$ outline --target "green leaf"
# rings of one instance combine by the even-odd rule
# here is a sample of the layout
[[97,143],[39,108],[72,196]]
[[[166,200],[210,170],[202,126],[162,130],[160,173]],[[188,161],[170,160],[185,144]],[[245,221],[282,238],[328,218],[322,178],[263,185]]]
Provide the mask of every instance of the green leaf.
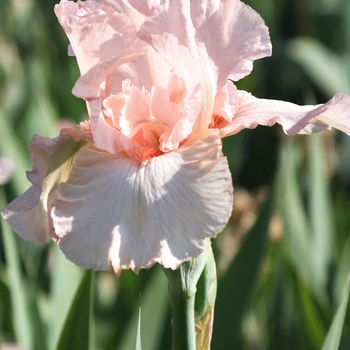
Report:
[[322,350],[337,350],[339,347],[346,312],[347,308],[348,301],[350,289],[350,271],[349,273],[341,297],[339,306],[334,318],[333,319],[332,324],[330,328],[325,341],[323,345]]
[[136,343],[136,345],[135,350],[142,350],[141,337],[141,306],[139,309],[139,314],[137,330]]
[[305,331],[308,337],[312,343],[315,349],[320,349],[324,338],[326,334],[326,330],[322,322],[322,319],[319,311],[316,306],[316,298],[313,298],[313,295],[304,280],[298,276],[297,279],[297,289],[298,297],[297,302],[300,303],[301,315],[301,326]]
[[279,182],[282,211],[284,220],[284,246],[286,254],[297,269],[299,274],[308,282],[314,294],[321,300],[324,298],[320,276],[318,269],[310,255],[313,250],[311,236],[311,229],[305,213],[305,209],[302,201],[300,187],[297,180],[296,165],[297,150],[292,141],[282,145]]
[[310,135],[307,139],[310,155],[308,159],[309,169],[309,204],[310,220],[312,232],[310,239],[310,246],[311,250],[309,253],[315,266],[314,270],[317,271],[317,279],[321,289],[325,290],[327,287],[329,268],[332,261],[334,231],[331,205],[332,201],[329,189],[329,183],[326,177],[326,157],[322,134]]
[[[143,350],[153,350],[158,348],[161,340],[161,336],[165,322],[164,321],[169,304],[168,300],[167,279],[159,267],[154,267],[154,271],[152,277],[149,281],[141,297],[141,307],[142,311],[141,318],[141,322],[140,326],[142,330],[141,337],[141,342]],[[139,309],[137,308],[125,330],[118,349],[121,350],[131,350],[135,349],[135,339],[137,336],[137,332],[139,320]]]
[[56,245],[52,246],[54,256],[54,260],[51,283],[50,303],[51,311],[48,333],[49,349],[55,349],[56,346],[73,302],[75,296],[82,281],[83,273],[83,269],[75,265],[66,258]]
[[[10,293],[12,305],[13,319],[16,338],[20,345],[24,349],[34,349],[34,338],[31,315],[30,314],[27,295],[28,293],[24,279],[21,272],[19,254],[16,242],[15,235],[6,223],[4,219],[1,218],[1,228],[3,233],[2,237],[4,246],[4,251],[7,264],[7,272],[9,283]],[[2,188],[0,185],[0,207],[5,206],[5,196]]]
[[300,65],[313,80],[317,86],[323,90],[327,95],[331,96],[340,91],[350,94],[349,76],[347,66],[347,59],[345,60],[335,53],[331,51],[324,45],[315,39],[305,37],[296,39],[290,40],[287,46],[287,52],[290,58]]
[[251,298],[258,279],[259,270],[263,256],[267,234],[272,212],[274,197],[273,191],[271,191],[269,198],[264,205],[255,224],[246,237],[237,255],[223,278],[219,280],[217,300],[215,308],[214,325],[212,345],[212,349],[232,349],[245,311]]
[[20,194],[27,190],[30,184],[26,177],[25,171],[30,170],[29,151],[24,152],[24,147],[22,146],[17,134],[14,132],[8,123],[5,115],[1,109],[0,110],[0,155],[6,156],[10,158],[15,164],[15,171],[12,176],[12,181],[16,194]]
[[91,270],[87,270],[83,277],[71,307],[60,338],[57,348],[57,350],[87,350],[92,346],[91,341],[92,314],[93,288],[93,273]]
[[[344,285],[346,282],[349,273],[350,259],[350,236],[347,236],[346,240],[343,241],[337,264],[337,268],[332,292],[333,292],[335,302],[338,303],[340,302],[343,290]],[[344,216],[347,214],[343,214]]]

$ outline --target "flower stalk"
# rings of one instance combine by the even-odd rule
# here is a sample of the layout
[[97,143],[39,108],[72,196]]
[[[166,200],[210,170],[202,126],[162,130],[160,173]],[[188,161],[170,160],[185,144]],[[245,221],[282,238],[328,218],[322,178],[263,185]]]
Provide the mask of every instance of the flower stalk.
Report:
[[[176,286],[176,283],[169,283],[169,296],[171,301],[172,309],[173,344],[173,350],[192,350],[196,349],[195,315],[194,312],[195,296],[194,292],[192,295],[183,290],[181,291],[177,288],[181,285]],[[173,279],[181,281],[181,272],[178,270],[174,270],[175,275]]]
[[[204,252],[196,258],[190,261],[183,263],[178,270],[163,269],[168,279],[168,289],[172,310],[173,342],[173,350],[184,350],[209,349],[212,326],[212,311],[215,300],[216,290],[216,273],[212,274],[213,263],[213,259],[211,246],[209,240],[207,240]],[[199,280],[200,280],[198,298],[196,293]],[[215,282],[207,275],[210,270],[210,277],[215,276]],[[215,287],[210,289],[209,284]],[[209,260],[209,268],[206,267]],[[202,322],[205,320],[209,320],[209,322]]]

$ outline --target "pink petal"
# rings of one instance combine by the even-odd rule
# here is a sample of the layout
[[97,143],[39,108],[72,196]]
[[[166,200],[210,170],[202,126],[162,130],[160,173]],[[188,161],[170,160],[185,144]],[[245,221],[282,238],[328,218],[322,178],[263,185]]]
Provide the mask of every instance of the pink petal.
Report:
[[[202,108],[193,127],[193,134],[200,133],[210,125],[212,116],[219,108],[229,120],[235,109],[228,106],[229,99],[223,100],[222,92],[227,85],[227,79],[239,80],[250,73],[253,67],[253,61],[271,54],[271,44],[268,29],[260,16],[248,6],[237,0],[223,1],[191,1],[180,0],[169,2],[168,7],[164,6],[158,13],[146,20],[138,35],[162,55],[172,62],[177,61],[181,62],[180,58],[173,54],[176,59],[170,57],[170,52],[178,50],[178,46],[186,48],[193,57],[186,60],[195,63],[194,71],[200,70],[200,73],[183,75],[177,72],[179,76],[185,80],[186,84],[190,81],[196,81],[195,75],[200,76],[202,83]],[[233,97],[231,95],[229,100],[237,102],[237,96]],[[179,65],[186,67],[187,63]],[[213,100],[217,95],[217,101]]]
[[[138,144],[142,135],[138,132],[142,128],[145,139],[150,145],[154,144],[155,149],[167,152],[176,148],[191,133],[201,107],[201,103],[198,90],[188,91],[184,81],[175,74],[172,74],[166,88],[155,86],[148,92],[135,86],[130,87],[130,81],[125,79],[122,85],[123,92],[108,97],[103,101],[104,115],[100,112],[98,99],[89,102],[92,129],[95,145],[100,148],[116,154],[121,150],[129,149],[120,146],[120,140],[124,138],[133,139],[137,133]],[[106,115],[108,122],[104,119]]]
[[281,101],[263,99],[259,99],[244,91],[240,91],[239,109],[231,122],[223,125],[220,130],[222,137],[235,134],[245,128],[254,128],[260,125],[271,126],[276,123],[281,124],[285,133],[292,136],[298,133],[306,134],[328,129],[331,125],[347,133],[350,133],[350,97],[343,94],[337,94],[331,100],[324,104],[312,106],[313,105],[300,106],[292,103]]
[[216,94],[213,112],[213,115],[218,115],[225,119],[226,121],[231,122],[238,108],[238,98],[236,86],[229,80],[226,85]]
[[176,36],[180,45],[188,47],[192,52],[196,52],[195,33],[195,29],[192,22],[190,12],[191,14],[191,6],[189,1],[179,0],[177,1],[167,2],[166,5],[161,8],[152,16],[147,18],[140,31],[139,36],[144,40],[150,43],[154,44],[153,40],[154,40],[156,36],[163,35],[163,33],[170,33]]
[[53,229],[51,220],[47,210],[48,194],[42,193],[42,190],[32,185],[26,192],[12,202],[1,211],[1,214],[11,227],[21,238],[32,241],[47,243],[49,235],[55,236]]
[[132,155],[132,142],[116,128],[108,123],[100,109],[100,100],[96,99],[88,102],[87,105],[89,110],[89,114],[91,118],[91,122],[92,134],[95,146],[101,149],[109,152],[113,154],[118,154],[121,152],[125,152]]
[[151,120],[151,97],[147,92],[136,87],[132,87],[130,97],[124,107],[121,115],[119,121],[120,126],[122,131],[124,135],[128,136],[132,133],[133,129],[137,123]]
[[176,75],[174,74],[169,82],[168,89],[166,90],[159,87],[154,87],[152,91],[152,113],[157,120],[169,127],[169,132],[161,135],[160,142],[160,147],[162,151],[167,152],[178,148],[180,143],[188,137],[192,131],[200,112],[201,105],[200,90],[196,89],[188,91],[184,81]]
[[[106,78],[106,83],[103,90],[101,90],[101,98],[104,109],[104,113],[111,119],[111,123],[115,128],[120,128],[123,133],[130,136],[132,127],[137,122],[151,118],[151,112],[152,104],[150,101],[150,95],[153,89],[158,90],[153,86],[159,86],[160,89],[166,89],[172,76],[173,66],[169,61],[161,57],[158,53],[151,49],[149,53],[130,62],[121,66]],[[192,126],[201,108],[201,104],[197,95],[199,94],[198,87],[194,87],[195,90],[189,90],[184,98],[186,102],[186,114],[182,117],[187,118],[187,124],[191,122],[192,124],[188,131],[186,128],[187,134],[182,137],[183,140],[192,129]],[[107,137],[99,133],[95,128],[95,126],[104,122],[100,120],[101,116],[101,106],[97,99],[88,101],[93,136],[97,147],[101,148],[99,139],[103,139]],[[119,103],[123,101],[125,107],[114,103],[118,99]],[[111,150],[111,148],[102,147],[102,149]],[[136,98],[138,93],[140,99]],[[164,115],[163,119],[168,116]],[[114,108],[111,107],[113,103]]]
[[110,75],[106,77],[105,95],[111,95],[116,94],[122,91],[122,85],[125,80],[130,80],[131,85],[141,89],[143,88],[147,91],[151,91],[153,85],[161,85],[162,82],[165,87],[168,82],[169,74],[173,68],[169,61],[162,57],[150,47],[147,54],[139,57],[134,60],[115,69],[115,71]]
[[238,80],[249,74],[253,68],[252,61],[271,55],[271,44],[268,29],[260,15],[251,8],[238,0],[214,1],[191,1],[180,0],[170,2],[168,7],[163,7],[158,16],[154,16],[146,20],[140,31],[139,36],[156,47],[157,36],[162,36],[165,32],[176,36],[180,45],[187,46],[192,53],[198,53],[209,71],[216,69],[218,90],[225,85],[228,77],[234,80]]
[[16,233],[24,239],[43,242],[47,242],[48,236],[55,237],[51,218],[49,213],[51,209],[51,204],[55,196],[54,191],[58,184],[66,180],[69,174],[71,163],[71,159],[82,145],[89,137],[72,129],[62,129],[59,137],[52,139],[45,138],[35,134],[29,146],[30,147],[33,165],[33,170],[27,173],[27,177],[34,184],[23,195],[19,197],[2,210],[1,214]]
[[218,70],[218,89],[221,89],[226,83],[227,77],[235,81],[241,79],[250,73],[253,68],[253,61],[271,55],[272,51],[268,28],[259,14],[250,7],[237,0],[227,0],[225,1],[209,1],[204,3],[201,1],[195,1],[191,2],[191,15],[196,31],[196,39],[200,44],[200,52],[202,56],[208,55],[209,59],[214,63]]
[[208,237],[213,237],[224,228],[231,214],[232,204],[232,183],[227,161],[221,154],[221,141],[214,131],[203,140],[194,144],[152,159],[148,162],[140,163],[125,157],[116,156],[90,147],[82,149],[75,158],[70,178],[66,183],[60,185],[52,213],[53,220],[60,247],[67,257],[79,266],[101,270],[107,270],[111,264],[118,275],[122,269],[129,268],[136,272],[157,262],[169,268],[176,268],[184,261],[196,256],[203,250],[204,240]]
[[322,113],[316,117],[317,120],[329,125],[337,129],[342,131],[350,136],[350,96],[343,94],[336,94],[333,98],[329,103],[329,107]]
[[136,28],[125,14],[120,14],[111,7],[87,0],[88,1],[75,3],[70,1],[63,1],[59,4],[55,6],[55,12],[70,41],[72,50],[77,58],[78,64],[82,75],[77,82],[72,92],[77,96],[86,99],[97,97],[99,92],[99,87],[108,73],[114,68],[146,52],[146,46],[136,36]]
[[107,95],[116,94],[122,90],[122,82],[127,79],[130,80],[131,84],[141,89],[143,88],[150,92],[153,86],[159,86],[164,88],[168,87],[169,81],[174,74],[180,79],[184,80],[189,97],[194,92],[199,90],[202,83],[201,71],[198,62],[198,55],[193,55],[186,47],[179,45],[177,38],[167,33],[163,36],[157,37],[155,46],[156,50],[150,46],[147,54],[139,57],[117,68],[113,74],[108,77],[106,88]]
[[126,13],[130,19],[131,19],[135,26],[140,27],[144,21],[146,17],[152,16],[156,10],[160,7],[159,1],[153,0],[142,0],[144,1],[136,0],[130,0],[126,1],[120,0],[100,0],[100,2],[104,3],[112,7],[120,13]]

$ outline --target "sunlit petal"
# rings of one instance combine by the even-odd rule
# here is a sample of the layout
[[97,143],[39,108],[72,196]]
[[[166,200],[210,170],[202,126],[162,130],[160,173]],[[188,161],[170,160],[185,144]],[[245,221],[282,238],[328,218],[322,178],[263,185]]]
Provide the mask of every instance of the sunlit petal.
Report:
[[112,7],[99,4],[94,1],[86,0],[88,1],[75,3],[70,1],[63,1],[59,4],[55,6],[55,12],[70,41],[71,48],[77,59],[82,76],[78,80],[73,90],[74,94],[79,97],[86,98],[92,98],[97,96],[99,92],[99,87],[110,70],[146,52],[146,47],[136,36],[136,28],[125,14],[121,14],[115,11]]
[[240,91],[239,109],[231,122],[221,128],[221,135],[224,136],[235,134],[245,128],[254,128],[260,125],[271,126],[276,123],[281,124],[285,133],[292,136],[298,133],[306,134],[328,129],[332,126],[348,133],[350,132],[350,96],[338,93],[333,99],[324,104],[314,106],[310,105],[301,106],[288,102],[273,100],[259,99],[244,91]]
[[69,259],[81,266],[101,270],[108,269],[111,264],[118,274],[124,268],[129,268],[135,271],[158,262],[166,267],[177,268],[182,261],[198,255],[203,248],[203,240],[207,237],[213,237],[223,229],[231,213],[232,205],[232,189],[231,178],[226,159],[222,156],[220,139],[214,132],[201,141],[162,156],[156,157],[145,163],[138,163],[126,157],[120,157],[88,147],[79,152],[75,159],[70,179],[59,187],[52,215],[56,234],[60,238],[59,245]]

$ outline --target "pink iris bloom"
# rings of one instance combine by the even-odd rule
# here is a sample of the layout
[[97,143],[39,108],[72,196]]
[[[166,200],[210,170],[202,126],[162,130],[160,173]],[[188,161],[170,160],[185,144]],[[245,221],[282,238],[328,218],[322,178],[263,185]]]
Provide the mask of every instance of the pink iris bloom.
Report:
[[131,269],[136,272],[157,263],[172,269],[178,268],[181,263],[199,255],[205,246],[205,240],[216,236],[225,226],[230,218],[233,200],[232,182],[227,161],[222,152],[221,138],[258,125],[271,126],[279,122],[286,134],[309,133],[333,127],[350,133],[350,96],[338,94],[326,104],[315,106],[299,106],[287,102],[259,99],[244,91],[238,91],[233,83],[251,73],[254,60],[272,55],[268,29],[259,15],[252,8],[237,0],[164,0],[113,0],[76,2],[64,1],[55,6],[55,12],[70,41],[69,54],[76,56],[81,74],[73,89],[75,95],[86,100],[90,119],[80,124],[80,131],[64,128],[56,139],[48,139],[35,135],[30,145],[34,169],[27,175],[33,186],[3,210],[2,214],[15,231],[25,239],[46,242],[49,236],[55,240],[68,259],[83,267],[98,270],[106,270],[112,267],[118,275],[124,269]]

